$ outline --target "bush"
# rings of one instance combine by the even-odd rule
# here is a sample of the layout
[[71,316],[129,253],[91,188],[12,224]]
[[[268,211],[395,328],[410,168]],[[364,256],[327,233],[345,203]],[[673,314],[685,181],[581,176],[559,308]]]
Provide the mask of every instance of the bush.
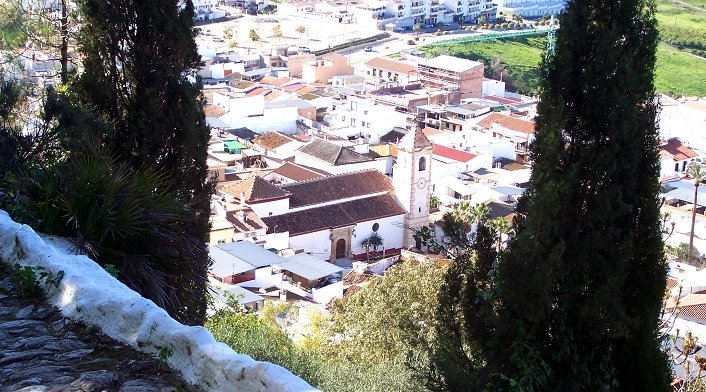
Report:
[[437,31],[436,33],[435,31],[435,36],[439,36],[443,34],[439,31]]
[[413,39],[409,39],[407,42],[408,45],[415,45],[416,43],[417,42]]
[[222,312],[207,320],[206,327],[216,339],[228,345],[237,352],[248,355],[257,360],[271,362],[284,367],[319,389],[331,392],[383,392],[399,390],[410,391],[417,391],[421,389],[413,377],[412,372],[401,363],[393,361],[383,364],[360,364],[339,360],[334,353],[313,349],[306,349],[299,347],[285,334],[270,322],[249,313],[232,313]]
[[86,254],[102,266],[113,265],[117,270],[119,279],[129,287],[163,308],[173,317],[185,323],[202,322],[194,319],[200,307],[205,306],[205,278],[198,261],[193,258],[202,241],[189,235],[187,228],[193,221],[194,214],[176,194],[170,191],[163,175],[149,170],[133,171],[125,163],[117,163],[102,153],[97,152],[74,157],[52,167],[33,170],[17,183],[23,195],[19,201],[28,213],[31,225],[37,230],[74,239],[77,252]]

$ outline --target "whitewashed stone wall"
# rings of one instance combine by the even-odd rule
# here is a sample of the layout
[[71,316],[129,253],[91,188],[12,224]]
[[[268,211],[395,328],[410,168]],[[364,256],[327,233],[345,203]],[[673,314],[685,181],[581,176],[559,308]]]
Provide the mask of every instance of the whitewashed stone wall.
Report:
[[47,293],[48,301],[59,309],[64,316],[99,328],[107,335],[131,346],[140,351],[156,354],[164,347],[170,347],[174,353],[166,360],[170,366],[181,373],[187,382],[198,385],[207,391],[266,391],[275,392],[314,391],[315,389],[282,367],[269,363],[256,361],[246,355],[236,353],[228,346],[215,340],[210,332],[204,328],[184,326],[170,317],[165,311],[119,282],[98,265],[87,257],[74,255],[69,251],[71,245],[64,239],[37,235],[30,227],[13,222],[6,212],[0,210],[0,260],[9,263],[17,263],[23,266],[41,267],[55,277],[63,270],[63,278],[57,287],[43,287]]

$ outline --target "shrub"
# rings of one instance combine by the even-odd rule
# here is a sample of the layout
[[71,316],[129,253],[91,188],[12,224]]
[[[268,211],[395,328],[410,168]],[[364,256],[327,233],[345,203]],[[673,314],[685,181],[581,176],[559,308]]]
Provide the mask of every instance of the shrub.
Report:
[[72,158],[58,165],[34,170],[19,183],[24,195],[20,201],[29,213],[32,226],[41,231],[74,239],[77,252],[84,253],[104,267],[111,265],[118,273],[118,278],[129,287],[154,302],[180,321],[187,322],[198,307],[205,304],[205,297],[199,288],[205,279],[194,257],[201,241],[187,234],[187,228],[193,221],[194,214],[176,194],[170,191],[163,175],[149,170],[133,171],[125,163],[118,163],[98,152]]

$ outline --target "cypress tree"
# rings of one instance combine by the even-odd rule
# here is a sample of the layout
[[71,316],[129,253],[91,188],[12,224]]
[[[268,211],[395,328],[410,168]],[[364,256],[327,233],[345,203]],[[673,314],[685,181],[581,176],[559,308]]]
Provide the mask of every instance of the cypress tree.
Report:
[[670,371],[658,337],[659,312],[665,287],[665,269],[658,211],[658,140],[655,116],[657,111],[653,81],[657,35],[653,0],[569,0],[561,17],[554,53],[543,60],[543,76],[536,128],[536,140],[530,149],[534,167],[522,210],[517,236],[499,263],[496,278],[497,295],[500,301],[496,334],[485,351],[486,367],[500,370],[490,380],[495,391],[507,389],[573,391],[619,390],[624,391],[668,391]]
[[181,296],[180,304],[165,304],[167,310],[181,321],[189,323],[201,323],[205,316],[206,274],[208,265],[207,238],[209,228],[208,221],[211,186],[205,182],[207,175],[206,155],[209,133],[202,107],[202,99],[198,87],[194,84],[196,71],[200,64],[193,33],[193,5],[191,0],[83,0],[80,4],[82,20],[80,41],[84,70],[77,83],[79,99],[98,113],[113,122],[115,131],[104,135],[105,148],[121,162],[126,162],[136,170],[145,167],[151,167],[166,175],[171,188],[193,211],[195,223],[184,224],[182,236],[197,240],[204,246],[179,248],[179,238],[164,246],[165,257],[176,257],[189,260],[188,270],[169,271],[173,279],[167,284],[179,289]]

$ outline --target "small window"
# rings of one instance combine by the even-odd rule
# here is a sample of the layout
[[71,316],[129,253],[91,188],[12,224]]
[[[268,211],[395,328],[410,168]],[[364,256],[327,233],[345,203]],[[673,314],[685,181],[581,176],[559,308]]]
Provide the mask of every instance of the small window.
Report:
[[375,232],[377,232],[379,229],[379,223],[374,223],[372,227],[372,231]]
[[422,210],[421,206],[420,208],[419,206],[419,212],[423,211]]
[[426,161],[425,157],[421,157],[419,161],[418,170],[421,171],[425,171],[426,169]]
[[269,216],[272,216],[274,214],[271,212],[269,212]]

